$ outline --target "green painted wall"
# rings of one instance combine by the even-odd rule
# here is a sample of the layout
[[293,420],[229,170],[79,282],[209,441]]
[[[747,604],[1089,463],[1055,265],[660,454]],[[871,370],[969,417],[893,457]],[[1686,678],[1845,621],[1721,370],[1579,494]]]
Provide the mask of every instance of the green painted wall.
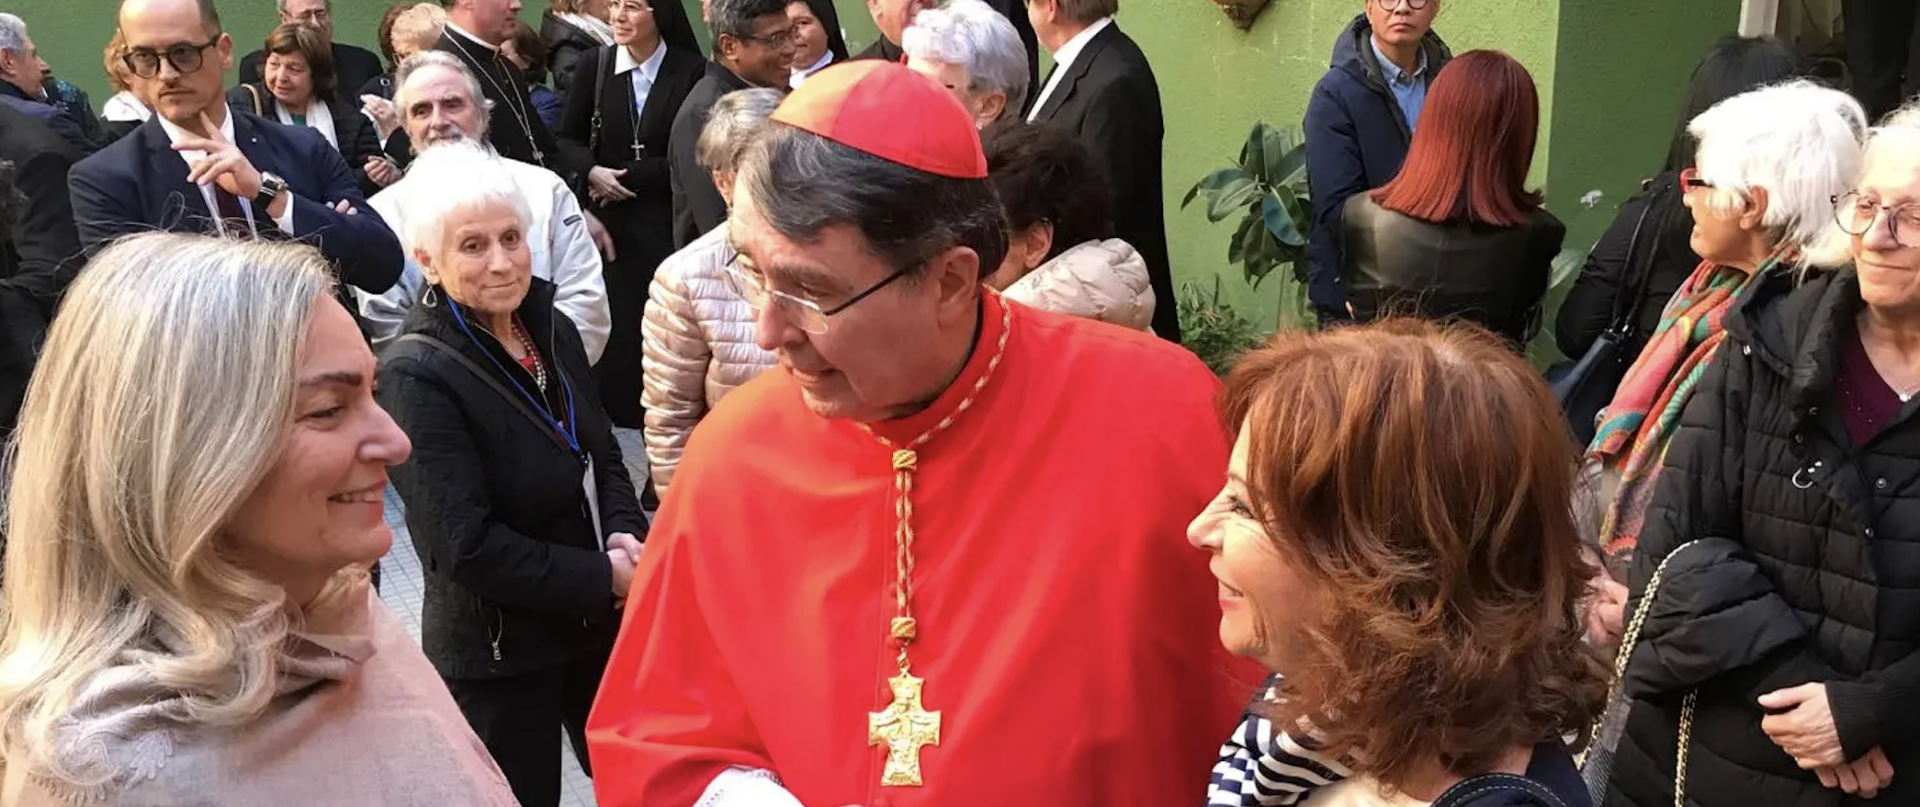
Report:
[[[1438,0],[1444,4],[1435,26],[1457,52],[1478,48],[1503,48],[1530,68],[1541,91],[1544,122],[1534,173],[1548,193],[1549,206],[1570,225],[1569,246],[1586,246],[1610,220],[1613,208],[1659,160],[1686,76],[1712,39],[1733,28],[1740,0]],[[1325,70],[1334,38],[1363,7],[1365,0],[1275,0],[1248,33],[1236,30],[1210,0],[1125,0],[1119,21],[1153,60],[1168,124],[1165,183],[1171,251],[1177,280],[1206,282],[1226,268],[1224,239],[1231,233],[1228,224],[1210,225],[1198,211],[1178,209],[1179,199],[1197,178],[1233,158],[1254,120],[1298,128],[1310,88]],[[42,52],[61,75],[82,85],[100,101],[106,96],[99,55],[112,29],[117,0],[8,0],[5,8],[26,18]],[[273,0],[221,0],[223,18],[243,52],[254,48],[277,21]],[[369,46],[385,3],[380,0],[335,0],[336,27],[343,40]],[[1273,288],[1255,291],[1230,274],[1224,287],[1236,305],[1256,321],[1272,322],[1276,314]],[[863,0],[837,0],[848,39],[857,51],[877,36]],[[543,0],[525,0],[524,17],[536,25]],[[1603,194],[1592,210],[1580,206],[1581,196],[1596,188]],[[698,19],[698,0],[681,0]]]

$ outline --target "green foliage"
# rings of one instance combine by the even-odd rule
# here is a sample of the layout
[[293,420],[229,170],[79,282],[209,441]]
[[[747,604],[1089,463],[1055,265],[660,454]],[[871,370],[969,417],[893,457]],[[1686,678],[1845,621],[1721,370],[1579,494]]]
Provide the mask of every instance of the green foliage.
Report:
[[1196,184],[1182,200],[1183,209],[1202,199],[1209,221],[1220,223],[1238,214],[1240,218],[1228,245],[1227,262],[1240,266],[1246,280],[1256,288],[1278,267],[1292,267],[1296,270],[1286,274],[1303,287],[1298,275],[1304,268],[1309,215],[1305,144],[1289,132],[1261,122],[1254,124],[1236,164],[1214,170]]
[[1220,279],[1217,275],[1210,295],[1191,283],[1183,284],[1177,306],[1184,345],[1198,355],[1206,365],[1218,375],[1224,376],[1241,355],[1263,342],[1264,330],[1238,314],[1221,297]]

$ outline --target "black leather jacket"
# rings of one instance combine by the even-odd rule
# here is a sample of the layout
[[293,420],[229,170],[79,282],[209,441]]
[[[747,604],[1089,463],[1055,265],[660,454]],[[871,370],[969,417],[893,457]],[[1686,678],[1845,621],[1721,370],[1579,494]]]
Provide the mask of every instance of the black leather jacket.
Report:
[[1435,224],[1381,208],[1368,194],[1358,194],[1345,204],[1342,233],[1343,278],[1356,319],[1363,322],[1398,313],[1438,319],[1459,319],[1477,323],[1521,346],[1528,341],[1537,325],[1540,303],[1550,280],[1552,261],[1559,251],[1565,234],[1565,225],[1545,210],[1537,210],[1528,222],[1516,227],[1493,227],[1462,222]]

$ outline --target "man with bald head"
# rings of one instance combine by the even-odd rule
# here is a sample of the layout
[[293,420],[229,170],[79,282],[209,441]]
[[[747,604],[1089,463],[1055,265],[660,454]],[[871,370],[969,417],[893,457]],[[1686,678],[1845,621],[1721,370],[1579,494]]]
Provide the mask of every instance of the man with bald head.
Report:
[[314,243],[335,267],[343,283],[375,294],[389,289],[399,275],[403,257],[396,237],[368,207],[342,156],[314,129],[278,126],[248,113],[231,110],[225,102],[223,75],[233,61],[233,40],[223,30],[212,0],[124,0],[119,13],[119,30],[125,41],[124,65],[139,79],[134,84],[155,116],[130,134],[75,165],[68,178],[81,242],[90,255],[121,235],[156,230],[208,233],[231,237],[299,240]]

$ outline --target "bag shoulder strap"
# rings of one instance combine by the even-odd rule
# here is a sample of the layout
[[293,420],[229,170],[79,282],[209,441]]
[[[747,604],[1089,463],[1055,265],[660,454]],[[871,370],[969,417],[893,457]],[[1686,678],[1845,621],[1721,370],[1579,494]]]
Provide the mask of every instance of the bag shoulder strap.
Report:
[[422,344],[430,350],[444,354],[454,359],[472,374],[485,383],[537,427],[538,431],[545,435],[564,451],[571,454],[573,450],[555,431],[551,424],[539,415],[518,395],[508,388],[477,363],[446,342],[424,334],[408,333],[397,337],[387,351],[388,356],[401,344],[410,342]]
[[610,59],[614,49],[619,45],[601,47],[597,49],[597,58],[592,105],[593,112],[590,133],[590,151],[596,152],[600,141],[602,118],[602,100],[607,78],[611,68]]
[[255,85],[249,83],[242,85],[247,91],[251,98],[254,115],[264,116],[263,102],[258,89]]
[[1555,794],[1540,783],[1528,778],[1505,773],[1497,773],[1471,777],[1455,784],[1432,803],[1431,807],[1467,807],[1483,796],[1498,793],[1516,793],[1523,794],[1540,807],[1566,807],[1565,803]]
[[1650,249],[1647,255],[1642,256],[1638,247],[1648,216],[1667,196],[1667,182],[1663,179],[1649,188],[1628,244],[1622,275],[1627,282],[1622,294],[1616,297],[1613,315],[1609,330],[1624,334],[1630,332],[1636,324],[1636,312],[1650,284],[1653,262]]

